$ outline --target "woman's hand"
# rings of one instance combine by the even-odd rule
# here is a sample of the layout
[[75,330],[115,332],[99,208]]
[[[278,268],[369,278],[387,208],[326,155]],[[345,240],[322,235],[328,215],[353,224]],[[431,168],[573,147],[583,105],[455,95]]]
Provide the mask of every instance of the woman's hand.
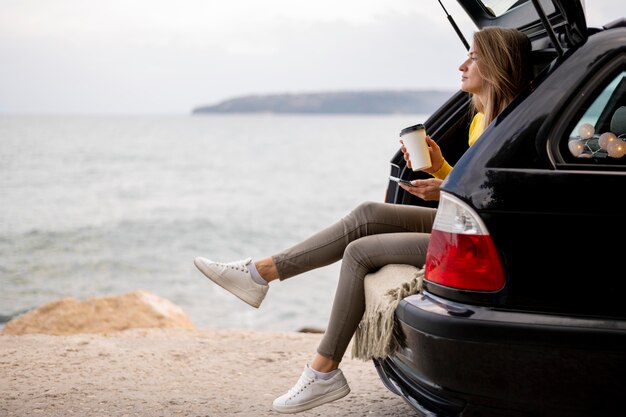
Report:
[[444,163],[444,158],[442,154],[441,150],[437,143],[429,136],[427,134],[426,139],[429,149],[430,156],[431,162],[431,167],[423,170],[428,173],[432,174],[440,170]]
[[[437,172],[443,166],[444,160],[440,147],[437,144],[430,136],[426,135],[426,140],[428,145],[431,162],[431,167],[426,169],[421,170],[431,174]],[[406,165],[408,168],[412,169],[410,161],[410,156],[402,140],[399,141],[402,145],[401,150],[403,154]]]
[[430,179],[416,180],[411,181],[412,186],[407,185],[405,184],[399,183],[400,187],[411,194],[421,198],[426,201],[439,200],[440,196],[440,188],[443,180],[435,178],[428,178]]

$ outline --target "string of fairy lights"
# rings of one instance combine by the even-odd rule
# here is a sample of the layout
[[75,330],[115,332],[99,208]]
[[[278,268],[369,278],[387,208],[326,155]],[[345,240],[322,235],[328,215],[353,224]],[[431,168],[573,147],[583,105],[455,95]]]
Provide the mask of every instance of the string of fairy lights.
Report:
[[596,137],[595,134],[595,129],[593,125],[589,123],[584,123],[579,128],[577,137],[570,139],[568,146],[572,155],[578,158],[608,157],[615,158],[622,158],[626,153],[626,141],[623,134],[619,136],[612,132],[605,132]]

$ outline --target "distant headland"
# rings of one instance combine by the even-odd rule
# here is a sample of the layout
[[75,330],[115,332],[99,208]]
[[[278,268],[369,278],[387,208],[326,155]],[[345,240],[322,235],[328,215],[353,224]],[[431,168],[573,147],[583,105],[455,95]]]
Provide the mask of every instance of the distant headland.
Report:
[[214,105],[200,106],[193,109],[191,114],[222,113],[302,113],[325,114],[427,114],[431,113],[453,95],[455,91],[429,90],[408,90],[394,91],[385,90],[381,91],[322,92],[316,93],[252,95],[237,97],[225,100]]

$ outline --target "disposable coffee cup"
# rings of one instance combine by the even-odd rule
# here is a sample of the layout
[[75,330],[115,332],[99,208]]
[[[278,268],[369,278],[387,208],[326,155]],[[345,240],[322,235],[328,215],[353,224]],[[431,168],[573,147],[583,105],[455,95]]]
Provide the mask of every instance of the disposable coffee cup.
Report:
[[432,164],[430,157],[429,149],[425,138],[426,134],[425,128],[423,124],[419,124],[404,128],[400,133],[400,137],[409,154],[409,157],[413,171],[417,171],[430,168]]

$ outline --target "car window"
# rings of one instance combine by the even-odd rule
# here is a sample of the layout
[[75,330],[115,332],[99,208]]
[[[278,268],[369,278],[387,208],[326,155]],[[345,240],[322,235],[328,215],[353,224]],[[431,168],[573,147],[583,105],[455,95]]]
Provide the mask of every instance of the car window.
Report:
[[576,164],[585,163],[597,165],[617,165],[620,170],[626,168],[626,71],[622,71],[602,90],[575,125],[567,140],[567,145],[570,155],[568,161]]
[[[501,16],[520,6],[530,3],[532,2],[529,0],[484,0],[480,2],[485,10],[493,19]],[[549,15],[555,12],[555,8],[552,2],[546,1],[542,1],[542,9]],[[534,17],[538,18],[538,16],[533,13]]]
[[513,0],[484,0],[482,2],[485,9],[489,11],[490,14],[496,17],[502,15],[515,6],[519,5],[519,3],[525,3],[525,1]]

